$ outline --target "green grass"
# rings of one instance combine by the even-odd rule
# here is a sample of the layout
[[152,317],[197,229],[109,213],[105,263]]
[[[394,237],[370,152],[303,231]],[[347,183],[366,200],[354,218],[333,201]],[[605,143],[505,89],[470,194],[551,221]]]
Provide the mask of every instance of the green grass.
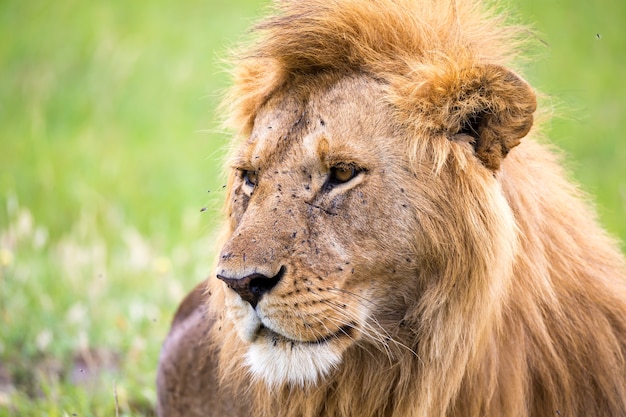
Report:
[[[227,81],[219,60],[264,6],[253,0],[156,1],[0,0],[0,267],[0,416],[114,416],[117,407],[121,416],[151,415],[155,399],[154,379],[158,353],[176,305],[188,289],[210,273],[214,248],[213,228],[223,195],[220,161],[229,136],[218,132],[214,108]],[[535,23],[548,47],[525,70],[533,84],[553,98],[559,116],[548,125],[550,139],[567,152],[573,174],[598,203],[601,220],[614,235],[626,241],[626,147],[620,123],[626,119],[625,40],[622,28],[626,13],[626,3],[615,0],[600,7],[581,0],[564,4],[531,0],[518,7],[525,20]]]

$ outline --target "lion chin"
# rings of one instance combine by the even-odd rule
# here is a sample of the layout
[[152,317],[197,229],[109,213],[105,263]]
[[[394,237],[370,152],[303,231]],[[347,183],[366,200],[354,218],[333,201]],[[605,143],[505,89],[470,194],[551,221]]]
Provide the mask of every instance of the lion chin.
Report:
[[302,386],[314,386],[341,362],[341,355],[329,340],[324,340],[317,342],[302,342],[289,339],[266,328],[261,328],[255,339],[250,345],[245,355],[245,363],[253,376],[263,381],[271,387],[276,387],[286,384]]
[[243,341],[247,342],[247,351],[244,355],[244,363],[253,377],[265,383],[271,387],[278,387],[285,384],[301,386],[312,386],[328,375],[328,373],[340,363],[346,343],[345,339],[350,339],[355,332],[353,328],[342,328],[336,333],[320,337],[313,340],[302,340],[285,336],[277,329],[273,328],[271,323],[263,323],[255,309],[236,296],[228,305],[228,313],[236,324],[235,328],[238,335]]

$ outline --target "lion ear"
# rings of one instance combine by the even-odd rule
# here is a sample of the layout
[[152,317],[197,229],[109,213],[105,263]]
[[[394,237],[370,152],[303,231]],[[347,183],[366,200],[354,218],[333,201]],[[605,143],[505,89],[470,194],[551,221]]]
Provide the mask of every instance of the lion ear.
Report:
[[454,74],[442,74],[435,80],[431,80],[436,85],[431,85],[430,94],[440,95],[432,98],[431,104],[438,103],[440,112],[445,111],[440,120],[444,124],[443,128],[451,140],[472,143],[477,157],[489,169],[496,170],[511,149],[519,144],[521,139],[529,132],[533,123],[533,114],[536,109],[536,96],[529,84],[508,69],[495,65],[482,65],[459,71]]

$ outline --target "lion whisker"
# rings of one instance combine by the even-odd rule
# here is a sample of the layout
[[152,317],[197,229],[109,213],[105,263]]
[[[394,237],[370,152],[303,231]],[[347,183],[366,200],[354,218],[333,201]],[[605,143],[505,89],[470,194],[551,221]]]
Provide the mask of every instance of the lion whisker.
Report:
[[355,298],[368,304],[373,307],[380,307],[380,304],[379,304],[374,301],[359,294],[355,293],[351,291],[336,287],[330,287],[325,290],[330,291],[336,291]]
[[[415,357],[419,358],[419,355],[412,348],[405,344],[396,340],[380,323],[375,317],[371,316],[370,315],[369,320],[375,322],[377,326],[384,334],[381,335],[379,331],[377,330],[370,324],[371,329],[378,334],[377,340],[382,342],[386,341],[390,341],[394,344],[405,349],[409,350]],[[375,307],[379,305],[371,300],[363,296],[347,290],[335,287],[331,287],[326,290],[332,291],[334,290],[355,298],[359,300],[370,304]],[[335,306],[341,309],[343,306],[338,304]]]
[[[390,343],[397,347],[407,350],[421,360],[416,352],[407,345],[395,339],[380,323],[375,317],[369,317],[362,325],[362,327],[357,329],[363,331],[368,338],[378,343],[386,353],[390,362],[394,361],[395,356],[392,351]],[[325,299],[320,299],[320,301],[332,307],[334,307],[336,312],[348,319],[346,323],[341,323],[342,325],[356,328],[353,323],[349,320],[351,317],[345,310],[344,305],[340,305],[333,301]],[[354,307],[346,305],[346,308],[352,308]]]

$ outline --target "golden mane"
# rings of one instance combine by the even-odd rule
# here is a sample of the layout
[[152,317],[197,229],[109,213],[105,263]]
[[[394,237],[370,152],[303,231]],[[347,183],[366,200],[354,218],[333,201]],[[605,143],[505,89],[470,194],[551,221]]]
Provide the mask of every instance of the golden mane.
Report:
[[254,117],[260,107],[272,94],[295,78],[323,72],[333,72],[341,74],[366,73],[401,89],[393,100],[406,117],[414,112],[415,104],[412,99],[423,83],[434,75],[460,71],[482,64],[510,65],[527,37],[528,29],[522,26],[505,25],[505,15],[488,8],[480,0],[446,1],[378,0],[365,2],[358,0],[313,0],[309,1],[280,1],[276,3],[275,13],[257,26],[255,42],[235,52],[234,86],[225,101],[230,116],[229,125],[244,135],[249,134]]
[[[432,415],[491,415],[479,405],[486,395],[500,402],[502,415],[532,415],[552,401],[555,414],[584,408],[580,387],[606,402],[606,415],[615,415],[626,408],[625,346],[626,342],[626,295],[624,263],[615,243],[597,228],[594,211],[582,204],[580,192],[566,180],[555,156],[528,140],[529,144],[508,158],[502,174],[505,192],[516,218],[520,241],[511,292],[515,295],[503,309],[498,339],[479,369],[464,370],[464,386],[458,394],[464,401],[454,404],[431,405]],[[229,126],[243,136],[249,135],[258,111],[276,92],[318,74],[346,75],[364,73],[388,85],[388,99],[397,113],[394,123],[414,131],[418,136],[430,135],[431,140],[415,141],[413,159],[430,153],[439,171],[452,152],[448,133],[459,131],[464,115],[480,105],[504,107],[496,102],[479,103],[459,93],[473,68],[485,65],[512,66],[532,32],[525,26],[507,24],[511,21],[503,11],[476,0],[372,0],[277,1],[272,14],[256,26],[254,42],[235,52],[234,85],[225,99]],[[397,380],[384,380],[367,372],[368,353],[349,363],[363,363],[361,371],[345,370],[345,377],[361,373],[365,381],[361,389],[372,392],[359,396],[373,399],[362,404],[364,409],[376,409],[386,394],[406,399],[396,399],[397,415],[407,415],[414,406],[411,399],[438,398],[437,391],[446,391],[446,381],[433,378],[434,388],[414,387],[410,379],[419,371],[410,368],[394,375]],[[293,394],[280,409],[280,415],[291,415],[292,411],[324,399],[325,390]],[[582,346],[577,339],[598,326],[604,330],[592,345]],[[498,367],[509,368],[508,372],[527,375],[521,380],[506,381],[507,374],[496,371]],[[575,317],[570,315],[578,309],[593,309],[596,314]],[[583,293],[593,296],[598,306],[579,299]],[[527,173],[540,170],[547,183]],[[473,257],[479,249],[469,248],[461,256]],[[271,395],[260,383],[257,396]],[[609,376],[613,371],[623,374],[620,382]],[[599,380],[586,382],[589,374],[599,373]],[[509,336],[520,346],[505,342]],[[454,398],[450,391],[439,398]],[[338,390],[342,383],[331,381]],[[309,415],[298,410],[293,415]],[[530,365],[536,368],[528,375]]]

